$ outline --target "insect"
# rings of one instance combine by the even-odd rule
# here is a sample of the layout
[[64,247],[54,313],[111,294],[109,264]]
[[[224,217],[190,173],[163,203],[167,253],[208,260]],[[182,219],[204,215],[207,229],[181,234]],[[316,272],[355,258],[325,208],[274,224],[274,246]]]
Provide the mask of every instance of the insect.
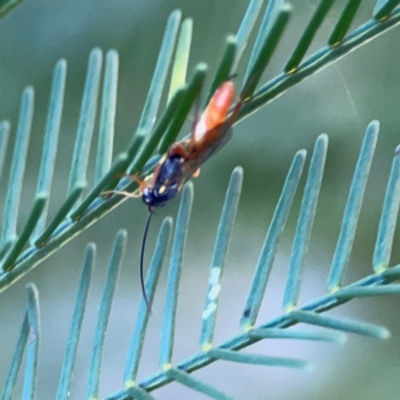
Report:
[[[224,146],[232,136],[232,126],[243,104],[241,99],[237,102],[231,115],[228,115],[235,98],[235,91],[234,84],[229,80],[222,83],[216,91],[199,119],[194,121],[191,135],[188,140],[172,144],[163,158],[159,162],[151,176],[142,181],[135,176],[131,177],[139,183],[138,192],[144,202],[148,207],[149,213],[143,237],[140,261],[140,276],[143,295],[145,302],[149,306],[148,299],[145,290],[143,261],[147,235],[151,219],[155,208],[163,206],[170,200],[175,197],[189,179],[198,176],[201,165]],[[121,191],[112,192],[130,197],[138,197],[138,194]]]
[[239,101],[232,115],[227,119],[228,114],[234,99],[235,93],[234,84],[230,81],[223,82],[213,96],[205,110],[198,121],[194,123],[194,127],[190,138],[186,141],[174,143],[168,150],[166,156],[161,161],[157,167],[149,184],[143,187],[142,192],[143,201],[150,207],[158,207],[163,205],[177,194],[188,180],[193,176],[198,176],[200,167],[206,160],[223,147],[232,135],[232,125],[242,104]]

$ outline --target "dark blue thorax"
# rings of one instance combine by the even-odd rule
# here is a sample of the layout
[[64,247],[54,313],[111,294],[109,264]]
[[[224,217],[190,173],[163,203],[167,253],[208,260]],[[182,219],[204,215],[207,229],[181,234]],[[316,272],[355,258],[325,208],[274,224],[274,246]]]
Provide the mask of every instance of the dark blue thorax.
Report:
[[150,207],[159,207],[164,205],[178,193],[182,178],[182,166],[184,161],[182,157],[175,155],[176,156],[169,157],[161,164],[156,181],[151,188],[146,188],[143,193],[142,200]]

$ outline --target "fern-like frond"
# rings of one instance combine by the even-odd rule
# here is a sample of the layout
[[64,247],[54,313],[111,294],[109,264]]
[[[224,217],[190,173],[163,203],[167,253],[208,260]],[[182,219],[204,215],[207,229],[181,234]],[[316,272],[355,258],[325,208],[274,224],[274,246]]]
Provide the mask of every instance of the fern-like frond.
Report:
[[[198,97],[205,80],[208,67],[203,63],[198,64],[192,76],[185,82],[191,41],[192,23],[189,18],[180,26],[181,12],[176,10],[169,17],[152,81],[137,128],[125,150],[112,160],[118,76],[118,53],[114,50],[107,52],[101,98],[101,110],[97,151],[95,181],[89,193],[81,200],[82,195],[87,185],[86,173],[96,117],[97,102],[100,95],[100,85],[103,55],[100,49],[94,49],[90,55],[71,167],[67,197],[51,220],[47,222],[47,207],[51,189],[63,103],[66,73],[66,61],[60,60],[55,68],[40,169],[34,207],[26,224],[18,236],[16,228],[34,105],[33,88],[29,87],[23,92],[18,126],[3,215],[0,251],[2,270],[0,277],[0,291],[4,290],[39,263],[78,234],[125,200],[119,196],[104,197],[100,194],[113,189],[135,191],[137,185],[126,178],[119,179],[125,173],[146,176],[151,172],[160,157],[176,139],[191,108]],[[326,46],[304,61],[303,60],[311,43],[329,10],[332,1],[322,1],[304,30],[281,74],[257,89],[263,72],[270,60],[285,30],[292,7],[279,0],[268,3],[260,26],[240,92],[246,100],[237,120],[243,119],[297,83],[400,22],[400,8],[395,8],[399,1],[378,2],[370,21],[348,34],[349,27],[360,2],[350,0],[338,20]],[[208,98],[218,84],[234,72],[248,43],[253,28],[261,12],[263,1],[251,0],[236,36],[229,36],[225,42],[222,58],[211,85],[211,89],[206,93]],[[9,128],[8,122],[1,122],[0,127],[0,170],[3,163]],[[163,112],[159,113],[162,95],[167,84],[168,71],[172,63],[172,74],[167,103]],[[175,55],[173,51],[179,36],[179,41]],[[30,247],[22,251],[29,241]]]
[[[239,333],[217,346],[213,340],[226,256],[238,206],[244,171],[238,166],[232,173],[226,195],[216,236],[214,251],[210,267],[202,320],[198,353],[176,364],[172,362],[181,267],[193,197],[193,185],[189,182],[183,189],[172,246],[162,329],[159,362],[160,370],[137,383],[137,374],[150,313],[145,300],[141,302],[127,355],[123,379],[125,388],[108,396],[107,400],[154,399],[150,392],[173,381],[204,394],[210,398],[228,400],[234,398],[189,374],[219,360],[248,364],[301,369],[308,368],[308,363],[301,360],[240,351],[261,340],[274,339],[289,339],[330,342],[343,342],[348,333],[386,340],[391,334],[385,327],[352,319],[339,318],[320,314],[356,298],[400,294],[400,284],[390,284],[400,278],[400,266],[389,267],[394,228],[397,219],[400,197],[400,151],[396,148],[388,183],[375,248],[372,274],[347,286],[343,286],[343,277],[348,265],[364,193],[379,132],[379,122],[373,121],[367,128],[353,177],[327,284],[327,294],[304,305],[298,306],[303,271],[321,187],[329,138],[324,133],[317,138],[309,167],[295,234],[282,306],[284,312],[268,322],[256,323],[277,249],[304,167],[306,156],[305,150],[297,151],[290,168],[261,250],[246,303],[243,308]],[[115,239],[97,322],[90,366],[87,399],[98,398],[103,347],[114,291],[126,244],[126,231],[120,231]],[[39,337],[39,319],[36,291],[32,284],[28,286],[29,298],[28,311],[24,318],[17,346],[3,394],[3,400],[11,398],[24,348],[28,345],[24,385],[24,392],[28,399],[35,393],[37,349]],[[83,268],[58,390],[57,400],[66,399],[68,395],[94,259],[95,245],[88,244],[84,258]],[[168,216],[162,223],[146,280],[146,290],[150,304],[152,303],[171,234],[172,222]],[[294,330],[293,326],[300,322],[329,329],[329,331],[312,332]]]
[[[282,94],[291,87],[333,62],[359,47],[369,40],[396,25],[400,22],[400,8],[393,9],[399,4],[399,1],[392,1],[388,0],[382,6],[374,11],[374,18],[348,34],[347,31],[348,27],[347,18],[354,17],[353,11],[351,7],[345,9],[335,27],[327,46],[322,48],[300,64],[301,59],[297,60],[299,64],[294,69],[283,73],[274,78],[261,87],[255,94],[251,101],[244,105],[238,118],[238,121],[250,115],[261,107]],[[340,34],[337,38],[334,34],[336,30],[340,30]],[[347,25],[347,30],[342,27],[343,23]],[[309,46],[311,42],[308,41],[303,44]],[[390,8],[392,15],[387,13]],[[340,37],[342,40],[337,42]],[[299,51],[297,47],[295,51]]]

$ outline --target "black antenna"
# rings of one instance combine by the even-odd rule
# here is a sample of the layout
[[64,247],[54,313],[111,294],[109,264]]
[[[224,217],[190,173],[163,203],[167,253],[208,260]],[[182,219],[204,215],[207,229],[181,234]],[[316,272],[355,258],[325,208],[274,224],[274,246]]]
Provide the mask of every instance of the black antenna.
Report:
[[140,263],[140,276],[141,286],[143,297],[148,308],[149,309],[151,308],[150,305],[146,292],[145,288],[144,267],[144,255],[147,236],[151,219],[151,218],[153,214],[153,208],[149,206],[149,212],[144,232],[143,237],[141,250]]

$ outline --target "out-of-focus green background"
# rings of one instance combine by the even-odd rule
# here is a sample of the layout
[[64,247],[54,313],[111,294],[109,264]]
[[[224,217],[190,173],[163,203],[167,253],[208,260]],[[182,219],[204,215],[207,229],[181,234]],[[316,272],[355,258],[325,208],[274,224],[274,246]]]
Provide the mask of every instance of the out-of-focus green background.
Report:
[[[198,351],[198,338],[208,270],[218,218],[230,172],[238,164],[245,170],[244,189],[229,253],[215,340],[215,344],[239,332],[238,323],[259,251],[292,157],[299,148],[311,149],[318,134],[328,132],[330,143],[326,172],[304,279],[301,303],[326,293],[325,284],[355,163],[365,127],[374,118],[381,120],[381,133],[346,283],[371,273],[371,259],[384,191],[394,148],[400,141],[399,26],[359,49],[300,84],[240,124],[231,143],[202,169],[201,176],[195,180],[195,199],[183,270],[178,319],[176,352],[173,360],[178,361]],[[36,88],[35,115],[19,224],[26,219],[35,188],[53,65],[60,57],[68,60],[68,72],[65,107],[50,212],[51,216],[65,197],[88,54],[94,46],[118,49],[120,56],[120,73],[115,145],[115,154],[126,146],[136,126],[150,82],[168,14],[177,7],[194,19],[194,33],[190,69],[199,61],[206,61],[215,70],[225,34],[236,32],[248,1],[216,0],[118,0],[111,2],[103,0],[27,0],[0,21],[0,119],[11,119],[14,136],[21,90],[30,83]],[[140,296],[138,280],[138,253],[146,212],[140,201],[127,201],[73,241],[0,296],[0,383],[5,378],[26,305],[25,284],[31,280],[39,287],[42,318],[42,346],[40,356],[38,400],[54,399],[85,245],[90,241],[97,242],[98,254],[77,360],[70,398],[82,399],[85,395],[90,352],[97,311],[113,237],[120,227],[129,230],[128,248],[115,297],[104,356],[101,397],[121,388],[123,366]],[[339,399],[352,400],[399,399],[400,343],[399,298],[354,301],[331,314],[367,320],[389,326],[393,334],[391,341],[381,342],[352,336],[345,346],[282,341],[264,342],[247,351],[308,359],[316,365],[314,371],[309,373],[219,362],[194,374],[239,399]],[[263,322],[279,313],[300,197],[298,195],[280,247],[259,320]],[[315,0],[293,0],[295,11],[285,38],[263,81],[279,73],[294,46],[294,42],[317,4]],[[166,279],[164,270],[150,320],[140,373],[143,378],[157,369],[159,341]],[[201,399],[205,398],[174,383],[155,392],[156,399]],[[345,1],[338,0],[312,46],[311,53],[324,44]],[[178,200],[159,211],[151,228],[148,249],[149,255],[163,215],[176,215]],[[354,23],[356,27],[370,18],[375,1],[364,0]],[[0,201],[3,205],[7,172],[1,181]],[[392,265],[400,261],[396,235]],[[245,53],[238,82],[249,54],[249,48]],[[89,175],[92,180],[94,163],[92,158]]]

